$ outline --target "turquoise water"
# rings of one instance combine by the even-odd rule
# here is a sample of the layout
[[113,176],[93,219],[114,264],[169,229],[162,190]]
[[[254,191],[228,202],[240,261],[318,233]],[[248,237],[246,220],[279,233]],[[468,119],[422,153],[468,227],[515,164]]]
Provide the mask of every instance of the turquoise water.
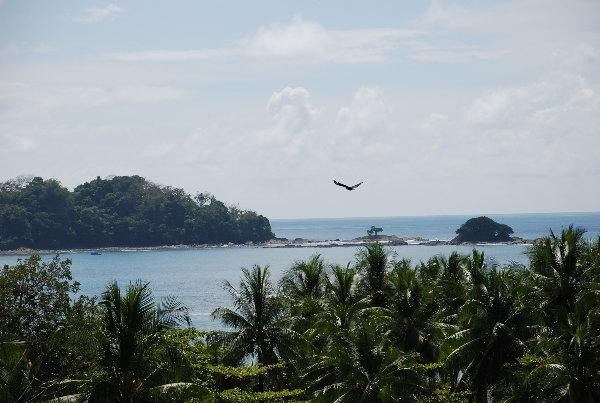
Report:
[[[61,257],[71,259],[74,278],[81,283],[81,292],[90,295],[99,295],[109,281],[116,280],[122,284],[139,279],[150,282],[155,295],[159,297],[171,294],[178,295],[190,309],[194,325],[204,329],[213,329],[219,325],[210,319],[210,314],[216,307],[230,304],[227,294],[221,289],[224,279],[237,285],[240,275],[240,267],[250,267],[254,264],[271,266],[273,280],[277,281],[281,275],[295,260],[304,259],[314,253],[321,253],[327,262],[344,264],[353,260],[357,247],[334,248],[278,249],[255,247],[236,247],[231,248],[104,252],[97,257],[83,252],[63,253]],[[385,233],[422,236],[428,238],[446,239],[451,238],[453,230],[465,221],[465,217],[408,217],[365,219],[273,220],[272,225],[276,235],[291,238],[298,237],[320,239],[349,238],[363,234],[365,229],[373,225],[382,226]],[[499,220],[512,226],[516,235],[530,238],[546,235],[549,227],[556,229],[571,223],[589,228],[592,236],[600,235],[600,214],[576,214],[572,215],[538,215],[504,216]],[[473,247],[463,246],[429,246],[409,245],[390,248],[397,258],[407,257],[417,262],[438,254],[446,255],[455,250],[468,254]],[[486,256],[500,264],[514,261],[526,263],[526,245],[488,245],[476,247],[485,252]],[[0,256],[0,265],[14,263],[25,256]]]

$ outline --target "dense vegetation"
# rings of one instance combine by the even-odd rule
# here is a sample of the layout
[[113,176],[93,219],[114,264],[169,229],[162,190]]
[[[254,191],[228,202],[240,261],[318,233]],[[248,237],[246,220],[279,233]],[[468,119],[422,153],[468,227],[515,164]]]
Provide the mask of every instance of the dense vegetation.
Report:
[[180,189],[156,185],[139,176],[122,176],[109,179],[98,178],[78,186],[71,192],[54,179],[47,180],[37,177],[26,180],[15,180],[0,184],[0,249],[12,249],[21,247],[42,248],[99,247],[116,246],[147,246],[185,244],[261,242],[274,237],[268,219],[253,212],[227,206],[209,194],[200,194],[193,198]]
[[588,243],[580,230],[569,228],[556,237],[553,233],[530,248],[528,267],[515,264],[500,268],[486,260],[482,254],[438,256],[414,265],[409,260],[395,260],[378,242],[361,249],[352,265],[327,265],[319,255],[294,263],[276,286],[271,282],[269,268],[257,266],[243,270],[240,285],[224,284],[232,299],[232,306],[217,309],[212,315],[226,326],[222,332],[203,333],[190,327],[186,309],[173,297],[156,304],[146,283],[137,282],[123,290],[111,283],[98,301],[83,297],[73,301],[68,294],[78,289],[69,272],[70,262],[56,259],[46,264],[36,255],[0,272],[0,401],[36,401],[64,396],[90,402],[176,401],[187,402],[308,400],[318,402],[383,402],[406,401],[442,402],[493,401],[520,402],[592,402],[600,400],[600,239]]
[[451,241],[455,243],[468,242],[505,242],[513,240],[510,235],[513,233],[513,229],[508,225],[498,223],[488,217],[482,216],[480,217],[472,218],[468,220],[456,230],[457,236]]

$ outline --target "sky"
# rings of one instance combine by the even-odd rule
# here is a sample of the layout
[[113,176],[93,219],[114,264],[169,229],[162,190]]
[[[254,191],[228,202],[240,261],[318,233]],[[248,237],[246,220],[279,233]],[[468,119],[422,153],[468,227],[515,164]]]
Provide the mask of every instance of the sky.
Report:
[[[0,182],[23,174],[56,178],[70,188],[99,176],[139,174],[159,184],[180,187],[192,194],[208,191],[220,200],[276,218],[393,216],[496,213],[600,211],[600,0],[438,1],[218,1],[62,1],[0,0]],[[365,182],[352,193],[333,185],[332,178],[350,184]]]

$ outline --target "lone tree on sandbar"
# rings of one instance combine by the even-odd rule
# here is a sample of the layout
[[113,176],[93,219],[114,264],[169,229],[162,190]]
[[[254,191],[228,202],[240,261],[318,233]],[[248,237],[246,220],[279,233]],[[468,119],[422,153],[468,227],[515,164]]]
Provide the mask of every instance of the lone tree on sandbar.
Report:
[[367,229],[367,234],[370,236],[374,236],[376,237],[378,233],[383,231],[383,229],[379,227],[371,226],[371,227],[368,231]]

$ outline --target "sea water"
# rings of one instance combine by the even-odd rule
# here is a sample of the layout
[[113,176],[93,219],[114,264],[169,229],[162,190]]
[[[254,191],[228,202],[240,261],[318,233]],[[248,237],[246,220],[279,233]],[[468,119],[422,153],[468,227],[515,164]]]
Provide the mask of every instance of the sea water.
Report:
[[[272,280],[276,283],[284,272],[295,261],[307,258],[314,253],[320,253],[327,263],[346,264],[354,260],[359,247],[319,248],[286,248],[232,247],[220,248],[103,252],[99,255],[92,255],[88,252],[61,253],[61,257],[71,259],[73,276],[81,285],[80,293],[88,295],[100,295],[109,282],[115,280],[122,285],[139,279],[150,282],[154,295],[159,299],[167,295],[176,295],[189,307],[194,326],[208,330],[218,328],[219,324],[211,320],[210,315],[217,306],[231,306],[231,300],[222,287],[224,280],[238,286],[242,267],[250,268],[255,264],[270,266]],[[317,239],[347,239],[366,234],[366,229],[373,225],[383,228],[383,233],[404,236],[418,236],[429,239],[451,239],[455,231],[469,216],[441,216],[436,217],[409,217],[283,220],[271,220],[273,231],[279,237]],[[500,222],[510,225],[515,231],[514,235],[526,238],[534,238],[547,235],[550,228],[557,232],[571,224],[586,228],[591,238],[600,236],[600,213],[577,213],[573,214],[543,214],[501,215],[489,216]],[[488,260],[502,265],[512,262],[527,263],[527,245],[496,245],[456,246],[444,245],[432,246],[408,245],[388,248],[395,258],[410,258],[415,264],[436,255],[448,255],[455,250],[461,253],[470,253],[474,247],[484,252]],[[28,256],[0,255],[0,265],[11,264]],[[45,255],[43,259],[50,259],[52,255]]]

